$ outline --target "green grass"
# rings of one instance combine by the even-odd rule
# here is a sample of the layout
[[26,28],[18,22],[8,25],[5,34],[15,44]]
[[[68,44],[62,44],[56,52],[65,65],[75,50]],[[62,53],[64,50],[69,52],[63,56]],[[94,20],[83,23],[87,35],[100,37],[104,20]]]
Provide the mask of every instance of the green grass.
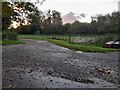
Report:
[[2,40],[4,41],[0,41],[0,45],[5,45],[18,44],[24,44],[26,42],[20,41],[16,41],[18,40],[14,41],[16,40]]
[[68,43],[67,41],[57,40],[48,40],[48,41],[53,43],[57,45],[58,45],[69,48],[70,49],[77,51],[90,52],[105,52],[103,53],[107,52],[111,52],[120,51],[120,49],[117,49],[105,48],[99,46],[89,45],[82,44]]
[[19,37],[19,38],[24,39],[28,39],[41,40],[46,40],[57,45],[65,47],[76,51],[90,52],[103,52],[103,53],[107,52],[111,52],[120,51],[120,49],[104,48],[102,47],[101,46],[91,45],[86,44],[74,43],[69,43],[68,41],[60,40],[51,39],[47,38],[47,35],[46,37],[40,36],[40,37],[33,35],[35,36],[30,35],[32,36],[26,36],[22,35],[20,36]]

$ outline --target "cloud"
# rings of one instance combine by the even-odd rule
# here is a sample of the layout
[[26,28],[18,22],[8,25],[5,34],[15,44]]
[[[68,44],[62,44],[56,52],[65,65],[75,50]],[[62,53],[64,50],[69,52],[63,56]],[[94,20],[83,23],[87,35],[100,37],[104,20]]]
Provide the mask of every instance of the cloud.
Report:
[[71,12],[69,12],[69,13],[63,16],[62,19],[62,20],[64,24],[67,23],[73,23],[74,21],[78,21],[77,16],[76,18],[75,13]]
[[82,13],[80,14],[76,14],[73,12],[69,12],[69,13],[63,16],[62,18],[63,24],[68,23],[72,23],[76,21],[80,21],[79,20],[86,17],[86,14]]
[[86,16],[86,14],[82,13],[79,15],[83,18],[87,17]]

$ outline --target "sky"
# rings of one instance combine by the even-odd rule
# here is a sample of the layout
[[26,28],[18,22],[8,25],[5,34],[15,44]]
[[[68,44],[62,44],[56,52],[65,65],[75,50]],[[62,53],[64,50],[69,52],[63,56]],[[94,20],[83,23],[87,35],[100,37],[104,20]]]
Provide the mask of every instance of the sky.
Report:
[[55,10],[60,12],[62,16],[63,22],[64,23],[71,23],[77,20],[79,20],[81,22],[91,22],[91,16],[95,16],[97,14],[104,14],[102,15],[109,13],[111,13],[115,11],[118,11],[118,3],[120,0],[46,0],[43,4],[38,6],[41,11],[45,11],[49,9],[51,10]]

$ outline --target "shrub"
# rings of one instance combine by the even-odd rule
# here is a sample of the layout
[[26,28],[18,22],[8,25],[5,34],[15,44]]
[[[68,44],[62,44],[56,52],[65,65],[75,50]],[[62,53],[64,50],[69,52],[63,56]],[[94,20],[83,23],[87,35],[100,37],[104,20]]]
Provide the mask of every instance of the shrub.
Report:
[[18,36],[16,32],[12,31],[4,31],[2,34],[2,40],[17,40],[17,36]]

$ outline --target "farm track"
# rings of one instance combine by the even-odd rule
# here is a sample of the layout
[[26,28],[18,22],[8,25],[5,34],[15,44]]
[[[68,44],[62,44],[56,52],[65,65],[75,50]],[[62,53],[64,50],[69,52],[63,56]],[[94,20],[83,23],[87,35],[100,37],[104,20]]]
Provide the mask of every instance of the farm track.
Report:
[[17,45],[6,45],[2,47],[2,57],[3,83],[3,88],[116,88],[117,86],[117,82],[118,76],[117,71],[118,73],[118,54],[117,52],[105,53],[98,53],[76,52],[63,47],[58,46],[47,41],[31,40],[23,40],[27,43],[23,44]]

